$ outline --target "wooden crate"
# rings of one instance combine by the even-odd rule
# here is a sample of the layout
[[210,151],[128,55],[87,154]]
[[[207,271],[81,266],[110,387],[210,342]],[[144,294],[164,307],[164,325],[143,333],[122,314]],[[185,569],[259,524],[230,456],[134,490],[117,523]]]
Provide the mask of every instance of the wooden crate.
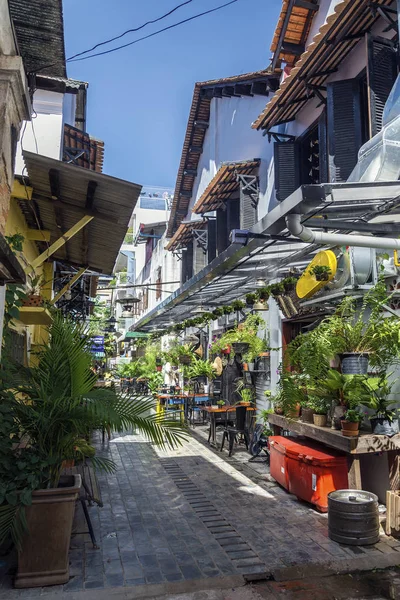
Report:
[[396,491],[387,491],[386,498],[386,534],[389,535],[396,534],[400,534],[400,490]]

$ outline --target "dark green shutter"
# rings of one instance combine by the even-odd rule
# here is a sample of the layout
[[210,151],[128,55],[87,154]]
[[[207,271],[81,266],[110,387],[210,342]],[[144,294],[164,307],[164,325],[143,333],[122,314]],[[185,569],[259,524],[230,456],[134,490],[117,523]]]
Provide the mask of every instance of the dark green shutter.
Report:
[[327,84],[328,131],[329,167],[329,178],[331,182],[341,182],[347,180],[357,162],[357,156],[362,143],[362,132],[360,106],[360,83],[358,79],[348,79]]
[[259,199],[253,199],[251,195],[244,193],[241,184],[240,191],[240,229],[251,229],[257,221],[257,205],[254,205],[254,201]]
[[368,36],[368,54],[367,77],[369,97],[369,112],[370,136],[372,137],[378,133],[382,128],[382,117],[384,108],[398,73],[397,60],[396,52],[392,41],[383,38]]
[[193,274],[193,241],[187,243],[186,249],[182,249],[182,285],[187,281],[192,278]]
[[299,147],[297,143],[293,141],[285,142],[274,142],[274,163],[275,179],[276,199],[281,202],[296,190],[301,185],[300,176],[300,168]]
[[216,212],[216,233],[217,249],[218,255],[222,253],[228,246],[228,238],[227,215],[227,210],[222,208],[218,208]]
[[327,134],[327,126],[326,111],[324,110],[320,116],[318,123],[318,135],[319,157],[319,183],[325,183],[329,181],[328,166],[328,157]]
[[216,239],[217,232],[216,219],[208,219],[207,232],[208,230],[207,237],[208,259],[209,264],[216,256],[216,251],[217,237]]

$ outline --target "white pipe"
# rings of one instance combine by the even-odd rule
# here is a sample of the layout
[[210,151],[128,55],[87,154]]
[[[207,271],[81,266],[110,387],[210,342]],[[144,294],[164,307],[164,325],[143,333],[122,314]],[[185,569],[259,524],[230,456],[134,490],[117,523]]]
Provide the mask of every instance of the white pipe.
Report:
[[290,233],[305,242],[310,243],[314,243],[323,245],[340,246],[344,245],[348,246],[374,248],[391,250],[400,249],[400,239],[344,234],[338,234],[328,233],[321,231],[314,231],[304,226],[301,222],[301,215],[297,214],[291,214],[286,216],[286,224]]

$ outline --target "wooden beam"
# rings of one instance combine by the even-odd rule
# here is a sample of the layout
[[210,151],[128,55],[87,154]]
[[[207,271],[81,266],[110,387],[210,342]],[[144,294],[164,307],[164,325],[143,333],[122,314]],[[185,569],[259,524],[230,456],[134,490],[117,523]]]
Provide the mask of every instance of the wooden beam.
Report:
[[70,239],[80,231],[84,227],[91,221],[95,218],[87,215],[82,218],[71,228],[57,240],[44,252],[40,255],[29,265],[25,268],[25,272],[29,272],[36,269],[37,267],[41,265],[60,248]]
[[73,286],[78,280],[85,272],[87,269],[87,267],[82,267],[71,279],[56,295],[51,302],[51,304],[55,304],[67,291],[73,287]]
[[[85,209],[92,210],[94,205],[95,196],[95,192],[97,187],[97,183],[92,180],[88,182],[86,197]],[[89,241],[89,228],[84,228],[82,236],[82,247],[83,263],[88,265]]]
[[17,199],[24,200],[31,200],[32,198],[33,188],[29,186],[26,186],[21,183],[16,178],[13,183],[13,187],[12,189],[11,196]]
[[294,6],[304,8],[311,11],[318,11],[319,9],[319,5],[306,0],[295,0],[294,5]]
[[281,51],[287,53],[292,54],[296,56],[299,56],[304,53],[306,47],[302,44],[297,44],[289,42],[284,41],[282,44]]
[[25,238],[28,240],[33,241],[50,242],[51,232],[47,230],[32,229],[28,229],[25,234]]

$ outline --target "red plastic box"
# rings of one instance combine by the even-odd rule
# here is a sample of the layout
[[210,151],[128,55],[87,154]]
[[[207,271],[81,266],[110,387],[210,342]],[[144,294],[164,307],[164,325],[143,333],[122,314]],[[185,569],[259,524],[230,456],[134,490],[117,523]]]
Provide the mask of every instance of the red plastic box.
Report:
[[289,490],[289,482],[288,478],[286,454],[287,448],[298,445],[292,438],[280,436],[269,436],[270,464],[270,474],[281,486],[288,490]]
[[284,487],[299,498],[313,504],[322,512],[326,512],[328,507],[327,496],[331,491],[348,488],[347,461],[346,456],[335,451],[311,442],[304,443],[280,436],[269,437],[271,461],[271,475]]

